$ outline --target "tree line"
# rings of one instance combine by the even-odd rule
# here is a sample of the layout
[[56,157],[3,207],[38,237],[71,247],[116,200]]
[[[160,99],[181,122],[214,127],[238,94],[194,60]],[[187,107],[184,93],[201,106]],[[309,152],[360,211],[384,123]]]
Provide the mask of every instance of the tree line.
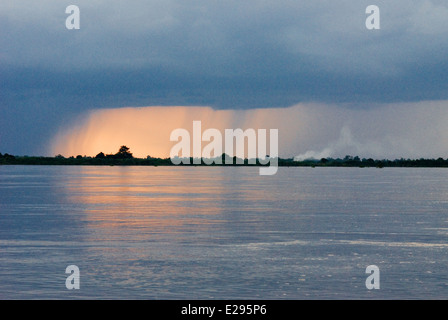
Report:
[[[101,152],[94,157],[77,155],[73,156],[67,158],[61,155],[53,157],[14,156],[7,153],[4,154],[0,153],[0,165],[139,165],[160,166],[173,165],[170,158],[156,158],[149,156],[145,158],[135,158],[127,146],[121,146],[116,154],[105,154]],[[392,160],[384,159],[381,160],[369,158],[367,159],[348,155],[343,158],[334,158],[310,159],[301,161],[297,161],[292,158],[278,158],[278,166],[285,166],[292,167],[297,166],[320,167],[376,167],[380,168],[387,167],[448,167],[448,158],[444,159],[440,157],[436,159],[427,159],[423,158],[417,159],[404,159],[404,158]],[[233,157],[233,165],[238,166],[258,166],[262,165],[257,160],[256,164],[249,164],[248,159],[244,159],[241,164],[237,164],[236,157]],[[222,160],[230,156],[223,154]],[[230,166],[223,161],[223,166]],[[220,164],[212,164],[216,166]]]

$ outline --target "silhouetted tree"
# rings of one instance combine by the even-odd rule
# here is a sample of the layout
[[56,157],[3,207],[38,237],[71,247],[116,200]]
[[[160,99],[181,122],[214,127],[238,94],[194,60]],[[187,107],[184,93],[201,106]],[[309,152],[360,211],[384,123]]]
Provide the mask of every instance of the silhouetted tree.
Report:
[[104,153],[102,152],[101,152],[94,157],[97,158],[102,159],[106,157]]
[[119,150],[115,155],[116,158],[121,159],[133,158],[133,154],[128,151],[131,150],[127,147],[123,145],[124,146],[121,146]]

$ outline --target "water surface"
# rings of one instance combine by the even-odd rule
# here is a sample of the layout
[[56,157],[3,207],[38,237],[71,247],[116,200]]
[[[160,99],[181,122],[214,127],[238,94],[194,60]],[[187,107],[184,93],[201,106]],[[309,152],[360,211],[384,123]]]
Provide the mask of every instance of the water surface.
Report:
[[[236,167],[168,167],[0,166],[0,299],[9,299],[274,299],[448,299],[448,170],[432,168],[280,168],[275,176],[258,176],[258,168]],[[73,264],[80,268],[81,290],[67,290],[65,268]],[[365,270],[371,264],[380,268],[380,290],[367,290]]]

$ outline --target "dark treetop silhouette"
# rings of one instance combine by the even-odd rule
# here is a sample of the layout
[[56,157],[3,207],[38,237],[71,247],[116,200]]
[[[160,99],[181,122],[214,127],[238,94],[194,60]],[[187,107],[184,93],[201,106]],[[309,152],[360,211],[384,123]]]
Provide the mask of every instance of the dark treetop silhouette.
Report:
[[131,150],[126,146],[122,145],[119,150],[116,154],[110,154],[106,155],[102,152],[101,152],[95,156],[96,159],[102,159],[106,158],[111,159],[130,159],[134,158],[132,153],[128,151]]

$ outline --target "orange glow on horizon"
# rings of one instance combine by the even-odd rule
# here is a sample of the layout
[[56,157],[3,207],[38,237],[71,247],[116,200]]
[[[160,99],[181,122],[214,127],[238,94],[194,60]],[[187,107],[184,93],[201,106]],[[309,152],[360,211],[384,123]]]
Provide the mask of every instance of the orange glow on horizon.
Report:
[[[206,129],[213,128],[217,129],[224,135],[225,129],[278,129],[278,148],[280,157],[291,157],[309,154],[319,157],[343,157],[347,155],[356,155],[368,158],[429,158],[446,157],[448,153],[448,132],[445,127],[448,120],[448,101],[426,101],[415,103],[400,103],[383,105],[367,109],[352,109],[334,105],[322,104],[300,104],[285,108],[275,108],[240,110],[215,110],[209,107],[159,106],[149,107],[131,107],[112,109],[100,109],[91,111],[86,119],[61,130],[50,145],[52,155],[61,154],[66,157],[79,155],[95,157],[98,153],[115,154],[122,145],[128,146],[135,157],[144,158],[149,155],[153,157],[168,158],[172,147],[178,143],[170,141],[171,131],[180,128],[190,131],[190,140],[193,140],[193,121],[201,121],[202,134]],[[209,142],[202,142],[203,149]]]
[[[282,114],[286,111],[282,109],[229,110],[215,110],[209,107],[126,107],[128,108],[94,110],[89,116],[85,122],[63,131],[57,136],[52,146],[52,153],[67,156],[74,156],[79,155],[94,156],[101,152],[108,154],[116,153],[121,145],[126,145],[136,158],[145,158],[149,155],[153,157],[168,158],[172,147],[176,142],[170,141],[170,133],[177,128],[185,128],[192,134],[193,121],[200,120],[202,124],[202,132],[211,127],[219,130],[224,134],[224,129],[235,129],[240,128],[244,130],[249,128],[260,129],[281,128],[285,118]],[[203,142],[204,147],[207,142]]]

